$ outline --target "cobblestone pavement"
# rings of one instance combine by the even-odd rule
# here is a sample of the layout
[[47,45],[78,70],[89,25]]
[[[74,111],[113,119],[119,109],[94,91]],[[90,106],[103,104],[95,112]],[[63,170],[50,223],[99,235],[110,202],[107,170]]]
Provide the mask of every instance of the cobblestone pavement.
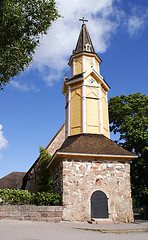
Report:
[[80,223],[74,222],[76,223],[64,222],[57,223],[41,222],[21,221],[9,220],[0,220],[0,240],[58,240],[114,240],[148,240],[148,223],[128,224],[96,224]]

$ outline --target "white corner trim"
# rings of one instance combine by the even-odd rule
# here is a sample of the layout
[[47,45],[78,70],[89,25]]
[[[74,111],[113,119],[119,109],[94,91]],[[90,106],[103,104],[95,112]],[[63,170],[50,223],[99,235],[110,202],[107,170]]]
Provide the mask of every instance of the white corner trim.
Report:
[[95,57],[93,57],[93,66],[94,70],[96,70]]
[[73,77],[75,74],[75,57],[73,60]]
[[82,91],[82,133],[86,133],[86,100],[85,87],[84,82],[83,80]]
[[82,59],[82,72],[85,72],[85,56],[83,54]]
[[68,120],[67,118],[67,124],[68,124],[67,128],[68,132],[69,133],[67,133],[69,137],[70,135],[70,120],[71,122],[70,116],[71,102],[71,90],[69,86],[68,89],[68,107],[67,112],[68,110],[67,116]]
[[102,97],[101,88],[101,84],[100,82],[99,91],[99,113],[100,127],[100,133],[103,134],[103,115],[102,102]]
[[108,99],[107,94],[106,92],[107,104],[107,112],[108,124],[108,128],[109,138],[110,140],[110,133],[109,120],[109,116],[108,103]]

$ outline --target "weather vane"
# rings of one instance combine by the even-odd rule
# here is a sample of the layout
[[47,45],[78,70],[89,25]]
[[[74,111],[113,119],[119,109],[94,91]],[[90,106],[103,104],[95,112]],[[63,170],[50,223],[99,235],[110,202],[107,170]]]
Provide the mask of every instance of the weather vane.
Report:
[[81,20],[80,18],[79,21],[83,21],[83,25],[85,22],[88,22],[88,20],[86,20],[83,16]]

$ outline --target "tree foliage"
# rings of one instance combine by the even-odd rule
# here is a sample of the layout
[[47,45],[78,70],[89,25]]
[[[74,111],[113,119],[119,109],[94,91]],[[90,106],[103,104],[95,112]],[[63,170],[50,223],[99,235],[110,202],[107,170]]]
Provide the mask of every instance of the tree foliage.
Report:
[[139,158],[131,163],[131,176],[132,192],[134,204],[136,206],[141,207],[145,205],[148,207],[148,147],[145,147],[142,151],[142,152]]
[[24,70],[30,63],[33,59],[33,53],[35,52],[35,48],[39,45],[40,34],[46,34],[49,27],[51,27],[52,22],[54,21],[60,16],[57,11],[56,6],[55,0],[1,0],[0,3],[0,89],[3,89],[3,86],[9,83],[10,78],[16,76],[19,72]]
[[109,109],[110,125],[111,123],[110,130],[112,131],[116,134],[118,131],[120,134],[120,138],[119,140],[120,144],[122,139],[123,141],[122,146],[131,151],[133,151],[137,153],[141,153],[142,149],[147,145],[148,135],[148,96],[138,93],[133,93],[135,94],[131,94],[128,96],[122,95],[119,97],[114,97],[109,100]]
[[31,193],[27,191],[29,190],[9,189],[0,189],[0,205],[30,205],[35,204],[39,206],[55,206],[60,204],[60,197],[58,194],[54,194],[50,192],[43,192]]
[[131,175],[132,191],[133,197],[135,204],[140,205],[147,203],[148,205],[148,96],[139,93],[135,93],[128,96],[123,95],[110,98],[109,103],[109,110],[110,130],[115,133],[119,133],[120,135],[118,143],[122,146],[128,150],[139,154],[139,158],[131,163]]
[[41,192],[45,191],[45,192],[49,191],[52,192],[53,190],[53,178],[51,169],[47,168],[48,165],[51,159],[51,155],[49,154],[47,150],[41,147],[40,148],[40,153],[38,167],[37,173],[38,179],[38,191]]

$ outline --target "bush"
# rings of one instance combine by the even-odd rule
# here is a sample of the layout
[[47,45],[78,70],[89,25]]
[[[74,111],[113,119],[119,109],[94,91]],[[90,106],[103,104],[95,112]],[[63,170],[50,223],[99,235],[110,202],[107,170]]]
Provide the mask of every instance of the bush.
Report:
[[32,197],[31,193],[30,193],[26,190],[22,190],[16,189],[18,190],[13,189],[15,190],[9,189],[0,189],[0,197],[1,201],[0,203],[3,205],[9,205],[7,204],[14,205],[21,205],[31,203]]
[[46,166],[48,166],[51,159],[51,156],[47,150],[42,147],[40,147],[40,155],[39,159],[37,172],[38,180],[38,191],[41,192],[53,192],[53,178],[52,171],[51,169]]
[[22,190],[16,189],[18,190],[6,189],[0,189],[0,205],[9,205],[7,204],[14,205],[24,205],[35,204],[41,206],[54,206],[59,204],[60,202],[60,197],[58,194],[54,194],[49,192],[38,192],[37,194],[28,192],[28,190]]
[[59,205],[60,201],[60,196],[58,194],[54,194],[49,192],[39,192],[35,195],[35,199],[36,205],[43,206],[41,205],[50,206],[52,205],[53,206]]

